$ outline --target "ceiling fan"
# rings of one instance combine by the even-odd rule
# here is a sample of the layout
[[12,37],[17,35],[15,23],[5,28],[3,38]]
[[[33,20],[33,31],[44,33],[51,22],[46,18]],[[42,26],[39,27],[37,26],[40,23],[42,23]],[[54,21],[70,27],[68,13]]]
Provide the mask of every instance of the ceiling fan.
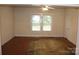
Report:
[[47,6],[42,7],[42,10],[45,11],[49,10],[50,9],[56,9],[52,7],[50,7],[46,5]]
[[44,11],[46,11],[50,9],[56,9],[48,5],[33,5],[31,6],[35,6],[39,7]]

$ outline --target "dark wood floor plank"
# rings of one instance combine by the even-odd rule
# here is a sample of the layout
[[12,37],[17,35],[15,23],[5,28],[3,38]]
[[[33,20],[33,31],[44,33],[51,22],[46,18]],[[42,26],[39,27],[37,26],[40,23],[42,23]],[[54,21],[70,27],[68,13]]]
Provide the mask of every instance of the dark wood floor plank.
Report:
[[70,54],[71,55],[76,53],[74,53],[75,51],[75,45],[70,42],[65,38],[61,37],[16,37],[12,39],[8,42],[2,46],[2,54],[5,55],[29,55],[34,54],[32,55],[39,54],[44,55],[42,54],[51,55],[49,54],[54,55],[65,55]]

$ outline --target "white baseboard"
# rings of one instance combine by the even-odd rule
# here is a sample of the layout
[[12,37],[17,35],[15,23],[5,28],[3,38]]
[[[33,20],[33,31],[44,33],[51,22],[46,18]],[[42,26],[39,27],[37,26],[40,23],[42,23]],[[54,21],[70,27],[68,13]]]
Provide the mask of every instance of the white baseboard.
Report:
[[14,36],[26,37],[65,37],[62,35],[16,35]]

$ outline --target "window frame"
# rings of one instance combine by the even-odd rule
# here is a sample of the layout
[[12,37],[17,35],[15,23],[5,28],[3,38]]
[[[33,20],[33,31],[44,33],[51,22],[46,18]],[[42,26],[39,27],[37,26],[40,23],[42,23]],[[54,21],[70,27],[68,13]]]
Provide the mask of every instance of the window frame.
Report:
[[[33,15],[41,15],[39,14],[32,14],[31,19],[31,30],[34,32],[32,29],[32,19]],[[34,31],[37,32],[41,31],[41,27],[40,25],[40,30],[38,31]],[[41,17],[40,18],[41,20]],[[40,24],[41,26],[41,23]]]
[[[44,32],[51,32],[52,30],[52,14],[50,13],[35,13],[31,15],[31,31],[34,32],[41,32],[41,31]],[[40,15],[40,20],[41,18],[40,22],[41,20],[40,27],[40,31],[35,31],[32,30],[32,16],[35,15]],[[50,23],[51,27],[51,30],[49,31],[44,31],[43,28],[43,20],[42,19],[44,18],[42,18],[44,15],[51,16],[51,25]]]
[[44,15],[41,17],[46,16],[50,16],[51,18],[51,22],[50,27],[51,25],[51,30],[49,31],[44,31],[43,28],[43,18],[42,21],[42,31],[44,32],[48,32],[52,31],[52,16],[50,15],[45,15],[47,14]]

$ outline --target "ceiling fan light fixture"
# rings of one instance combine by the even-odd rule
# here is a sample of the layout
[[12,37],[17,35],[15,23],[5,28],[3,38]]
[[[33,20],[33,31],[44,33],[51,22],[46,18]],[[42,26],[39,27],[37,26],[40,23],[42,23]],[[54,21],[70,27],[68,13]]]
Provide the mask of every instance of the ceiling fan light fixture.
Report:
[[47,11],[49,9],[45,7],[42,8],[43,11]]

